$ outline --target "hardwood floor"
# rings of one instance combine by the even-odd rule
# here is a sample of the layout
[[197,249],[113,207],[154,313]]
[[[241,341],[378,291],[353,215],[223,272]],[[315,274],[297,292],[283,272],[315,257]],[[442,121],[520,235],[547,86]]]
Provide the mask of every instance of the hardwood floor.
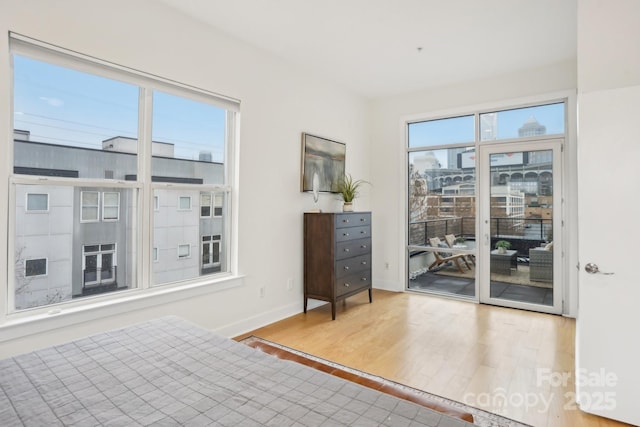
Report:
[[[625,424],[581,412],[573,401],[575,320],[563,317],[471,303],[411,293],[398,293],[375,290],[373,304],[369,304],[366,292],[356,295],[337,305],[337,318],[332,322],[329,304],[291,317],[241,336],[253,335],[355,368],[536,426],[625,426]],[[564,385],[553,387],[544,375],[552,373],[572,375]]]

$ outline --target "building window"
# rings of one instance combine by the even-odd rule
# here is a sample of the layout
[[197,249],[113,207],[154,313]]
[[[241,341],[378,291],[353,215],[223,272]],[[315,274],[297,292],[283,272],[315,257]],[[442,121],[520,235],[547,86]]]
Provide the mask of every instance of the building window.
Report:
[[83,246],[83,284],[85,288],[89,287],[115,283],[116,279],[116,252],[114,243],[107,244],[87,245]]
[[212,200],[211,193],[201,193],[200,198],[200,207],[201,211],[200,216],[204,218],[212,217],[211,216],[211,202]]
[[214,196],[214,216],[217,217],[222,217],[223,215],[223,207],[224,195],[220,193],[216,193]]
[[219,266],[220,264],[220,254],[221,250],[220,241],[220,235],[215,235],[211,236],[202,236],[202,268],[204,269]]
[[99,192],[91,191],[82,191],[81,194],[81,222],[95,222],[99,220]]
[[47,258],[41,258],[39,259],[31,259],[25,261],[25,277],[46,276],[47,274]]
[[[221,194],[223,200],[232,200],[236,175],[234,153],[239,102],[204,90],[126,68],[126,64],[112,65],[105,61],[9,33],[13,88],[13,165],[2,178],[9,187],[9,221],[13,224],[7,263],[14,267],[0,300],[14,302],[6,312],[8,316],[25,308],[40,309],[43,314],[49,304],[69,302],[91,293],[109,299],[115,290],[136,289],[153,294],[153,287],[166,284],[201,283],[205,274],[230,273],[229,243],[236,231],[234,222],[214,199],[213,194]],[[220,268],[204,272],[197,261],[178,263],[176,258],[158,262],[158,248],[178,248],[178,259],[191,258],[191,248],[199,249],[201,235],[221,235],[219,250]],[[33,271],[42,271],[36,261],[25,262],[26,254],[36,254],[46,260],[55,259],[55,267],[43,280],[25,281],[26,264]],[[201,194],[209,194],[209,202],[199,211],[193,208]],[[49,212],[57,221],[44,221],[34,212]],[[151,272],[150,280],[138,281],[141,272]],[[141,108],[148,98],[152,108]],[[142,256],[151,251],[152,257]],[[150,166],[139,170],[141,164]]]
[[185,196],[180,196],[179,199],[179,203],[178,210],[191,210],[191,197]]
[[103,220],[108,221],[116,221],[119,219],[120,193],[116,192],[103,192]]
[[212,217],[212,211],[214,217],[222,217],[223,215],[224,193],[201,193],[200,198],[201,205],[200,206],[200,216],[203,218],[208,218]]
[[178,258],[181,259],[185,258],[189,258],[191,254],[191,248],[189,244],[183,244],[178,246]]
[[29,212],[45,212],[49,210],[49,194],[28,193],[27,196],[26,210]]

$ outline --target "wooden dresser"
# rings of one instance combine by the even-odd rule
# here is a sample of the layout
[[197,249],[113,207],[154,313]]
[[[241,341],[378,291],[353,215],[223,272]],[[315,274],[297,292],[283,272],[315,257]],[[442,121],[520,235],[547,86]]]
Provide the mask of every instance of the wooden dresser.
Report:
[[348,213],[304,213],[304,312],[307,312],[307,302],[309,298],[331,302],[332,308],[332,319],[335,320],[336,308],[336,302],[368,289],[369,295],[369,301],[372,302],[371,265],[371,212],[350,212]]

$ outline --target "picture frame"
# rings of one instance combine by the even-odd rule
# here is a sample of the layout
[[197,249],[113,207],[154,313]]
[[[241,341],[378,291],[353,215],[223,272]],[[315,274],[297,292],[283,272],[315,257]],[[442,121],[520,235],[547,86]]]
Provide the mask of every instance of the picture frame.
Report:
[[306,192],[314,191],[313,185],[315,173],[317,176],[316,181],[318,186],[317,191],[319,192],[338,193],[338,185],[345,173],[346,149],[346,144],[337,141],[306,133],[302,133],[302,154],[301,191]]

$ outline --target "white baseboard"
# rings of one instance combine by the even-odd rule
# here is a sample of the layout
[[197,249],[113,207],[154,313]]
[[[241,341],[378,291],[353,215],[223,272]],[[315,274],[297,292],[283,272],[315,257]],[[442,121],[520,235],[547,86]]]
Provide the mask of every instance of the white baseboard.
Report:
[[[298,314],[302,312],[300,302],[296,302],[255,316],[230,324],[214,330],[217,333],[226,337],[232,338],[249,332],[294,315]],[[324,301],[309,300],[307,309],[310,310],[328,303]]]

